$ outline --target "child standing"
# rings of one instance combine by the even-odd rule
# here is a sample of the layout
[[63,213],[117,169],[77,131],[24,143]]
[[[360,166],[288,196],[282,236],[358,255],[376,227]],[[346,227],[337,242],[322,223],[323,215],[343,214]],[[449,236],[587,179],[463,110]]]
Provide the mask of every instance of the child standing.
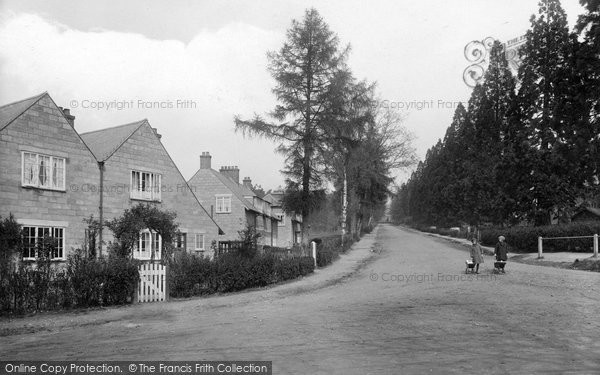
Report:
[[470,250],[470,254],[473,261],[475,265],[475,273],[478,274],[479,268],[480,263],[484,263],[483,255],[483,251],[480,245],[479,245],[476,237],[473,237],[472,241],[472,245]]

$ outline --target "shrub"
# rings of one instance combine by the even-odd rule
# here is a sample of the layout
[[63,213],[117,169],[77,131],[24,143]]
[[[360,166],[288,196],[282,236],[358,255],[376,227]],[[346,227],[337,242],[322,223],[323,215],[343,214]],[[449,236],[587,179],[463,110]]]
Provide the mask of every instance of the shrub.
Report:
[[209,258],[202,256],[196,256],[186,252],[178,252],[173,258],[170,263],[170,268],[168,273],[169,281],[169,291],[171,296],[178,297],[189,297],[195,295],[200,295],[214,293],[216,289],[214,274],[214,264]]
[[319,267],[323,267],[328,265],[332,263],[333,262],[334,256],[333,252],[328,250],[318,250],[317,253],[317,266]]
[[102,302],[103,305],[119,305],[128,303],[134,293],[140,277],[138,263],[129,259],[114,257],[109,257],[107,261],[104,261],[106,270],[102,292],[103,299]]
[[251,258],[237,253],[226,253],[213,260],[199,256],[184,253],[177,254],[170,264],[169,278],[170,288],[170,297],[187,297],[220,292],[224,293],[237,291],[249,288],[266,286],[278,282],[288,280],[307,275],[314,271],[314,262],[312,257],[293,257],[279,258],[270,254],[260,255]]
[[355,241],[355,238],[349,236],[345,238],[343,242],[340,235],[336,235],[318,239],[317,244],[317,266],[322,267],[326,266],[330,264],[336,259],[338,258],[340,253],[344,253],[350,249],[352,245]]
[[257,231],[255,226],[249,225],[245,229],[238,232],[240,238],[240,242],[239,247],[237,250],[240,255],[251,258],[257,254],[258,248],[258,241],[261,236],[261,234]]
[[[562,225],[554,225],[534,227],[491,228],[482,230],[481,235],[481,241],[483,245],[494,246],[497,242],[497,238],[501,235],[505,236],[507,242],[514,252],[533,252],[537,251],[538,243],[538,237],[560,237],[583,236],[590,236],[594,234],[600,234],[600,222],[588,222],[586,223],[574,223]],[[584,238],[582,239],[563,239],[543,241],[543,252],[575,251],[588,252],[592,245],[592,238]]]
[[584,260],[575,260],[573,264],[572,263],[571,268],[575,269],[592,271],[599,272],[600,272],[600,260],[586,259],[582,259]]
[[128,303],[132,296],[139,279],[139,270],[137,261],[113,255],[107,258],[89,258],[83,250],[77,250],[68,257],[66,273],[71,289],[71,304],[78,307],[103,306]]
[[249,267],[251,259],[234,253],[228,253],[217,258],[215,262],[216,268],[217,280],[216,287],[218,292],[231,292],[241,290],[250,286],[248,281],[251,277]]
[[103,300],[102,289],[105,279],[106,269],[105,265],[102,261],[92,258],[87,257],[82,251],[77,251],[68,257],[66,274],[70,282],[71,292],[71,305],[78,306],[100,306]]
[[66,264],[53,262],[42,258],[35,262],[22,262],[4,280],[2,287],[3,296],[2,301],[2,312],[20,314],[28,312],[73,307],[103,306],[128,303],[132,296],[139,279],[139,274],[137,262],[129,259],[111,257],[104,259],[96,259],[87,257],[83,251],[77,249],[73,254],[69,255]]
[[275,269],[278,280],[283,281],[293,279],[301,275],[300,270],[300,262],[296,259],[292,258],[290,259],[283,259],[278,262]]
[[314,266],[315,268],[314,259],[310,256],[304,256],[298,258],[299,262],[299,271],[301,276],[305,276],[313,272],[314,272]]

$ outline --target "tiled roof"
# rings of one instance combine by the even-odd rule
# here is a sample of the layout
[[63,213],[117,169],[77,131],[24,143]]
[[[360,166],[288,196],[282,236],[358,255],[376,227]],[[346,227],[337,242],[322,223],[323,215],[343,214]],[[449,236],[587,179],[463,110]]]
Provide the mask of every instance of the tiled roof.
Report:
[[282,202],[283,194],[283,192],[279,191],[275,191],[268,193],[264,198],[264,199],[269,201],[273,206],[281,206]]
[[146,119],[143,120],[110,128],[108,128],[81,134],[82,138],[94,154],[98,161],[105,161],[111,157],[114,152],[118,150],[125,141],[141,126],[145,123],[148,123]]
[[0,130],[4,129],[7,126],[11,123],[45,95],[48,93],[44,92],[42,94],[15,102],[4,105],[0,107]]
[[190,180],[188,183],[193,187],[193,180],[197,178],[201,180],[204,178],[203,174],[211,174],[214,176],[234,194],[242,203],[247,209],[260,213],[260,211],[254,206],[252,202],[245,198],[245,196],[256,195],[248,189],[219,172],[213,169],[199,169],[196,173]]

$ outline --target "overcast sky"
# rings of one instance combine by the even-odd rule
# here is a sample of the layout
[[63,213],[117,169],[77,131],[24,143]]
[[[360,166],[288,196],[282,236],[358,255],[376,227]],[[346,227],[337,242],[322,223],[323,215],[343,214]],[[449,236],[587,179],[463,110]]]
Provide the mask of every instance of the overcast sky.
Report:
[[[462,53],[466,44],[490,36],[504,41],[523,35],[528,28],[530,16],[537,11],[537,0],[371,1],[229,1],[56,1],[0,0],[0,105],[48,91],[59,106],[71,108],[77,130],[81,133],[146,118],[163,135],[162,140],[171,156],[187,179],[199,168],[199,154],[210,151],[215,170],[222,165],[239,165],[241,177],[248,176],[268,190],[284,183],[279,171],[283,165],[282,157],[274,153],[274,143],[245,138],[233,131],[233,116],[238,114],[245,118],[271,110],[276,102],[270,90],[274,83],[266,69],[266,51],[280,49],[292,19],[301,19],[306,8],[315,7],[343,42],[352,46],[349,64],[357,78],[378,82],[379,96],[388,103],[411,108],[406,111],[405,126],[416,135],[415,146],[420,158],[443,135],[451,120],[457,101],[467,101],[471,91],[462,80],[463,71],[469,64]],[[571,28],[582,10],[577,0],[562,0]],[[407,177],[399,174],[398,183]]]

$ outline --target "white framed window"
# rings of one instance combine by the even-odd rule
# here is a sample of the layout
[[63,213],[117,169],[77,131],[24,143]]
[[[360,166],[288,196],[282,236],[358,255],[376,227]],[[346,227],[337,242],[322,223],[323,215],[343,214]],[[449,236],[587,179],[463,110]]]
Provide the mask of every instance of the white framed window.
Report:
[[205,234],[195,234],[195,250],[203,250],[205,249],[205,245],[204,240],[205,242],[204,235]]
[[59,227],[33,226],[22,226],[23,234],[23,251],[22,256],[23,260],[36,260],[39,254],[37,252],[44,238],[53,238],[56,242],[56,247],[52,249],[50,253],[49,252],[50,259],[57,260],[64,260],[65,234],[65,228]]
[[22,151],[22,186],[34,187],[53,190],[65,191],[65,158],[52,156],[32,152]]
[[215,212],[218,213],[231,213],[231,195],[219,194],[221,195],[216,195],[216,206],[215,204],[216,209]]
[[136,246],[134,248],[133,255],[134,259],[147,260],[151,259],[160,260],[162,251],[162,240],[160,235],[153,231],[148,230],[144,230],[140,232]]
[[142,200],[157,201],[161,201],[161,175],[156,173],[137,171],[132,169],[131,176],[131,181],[130,198]]

